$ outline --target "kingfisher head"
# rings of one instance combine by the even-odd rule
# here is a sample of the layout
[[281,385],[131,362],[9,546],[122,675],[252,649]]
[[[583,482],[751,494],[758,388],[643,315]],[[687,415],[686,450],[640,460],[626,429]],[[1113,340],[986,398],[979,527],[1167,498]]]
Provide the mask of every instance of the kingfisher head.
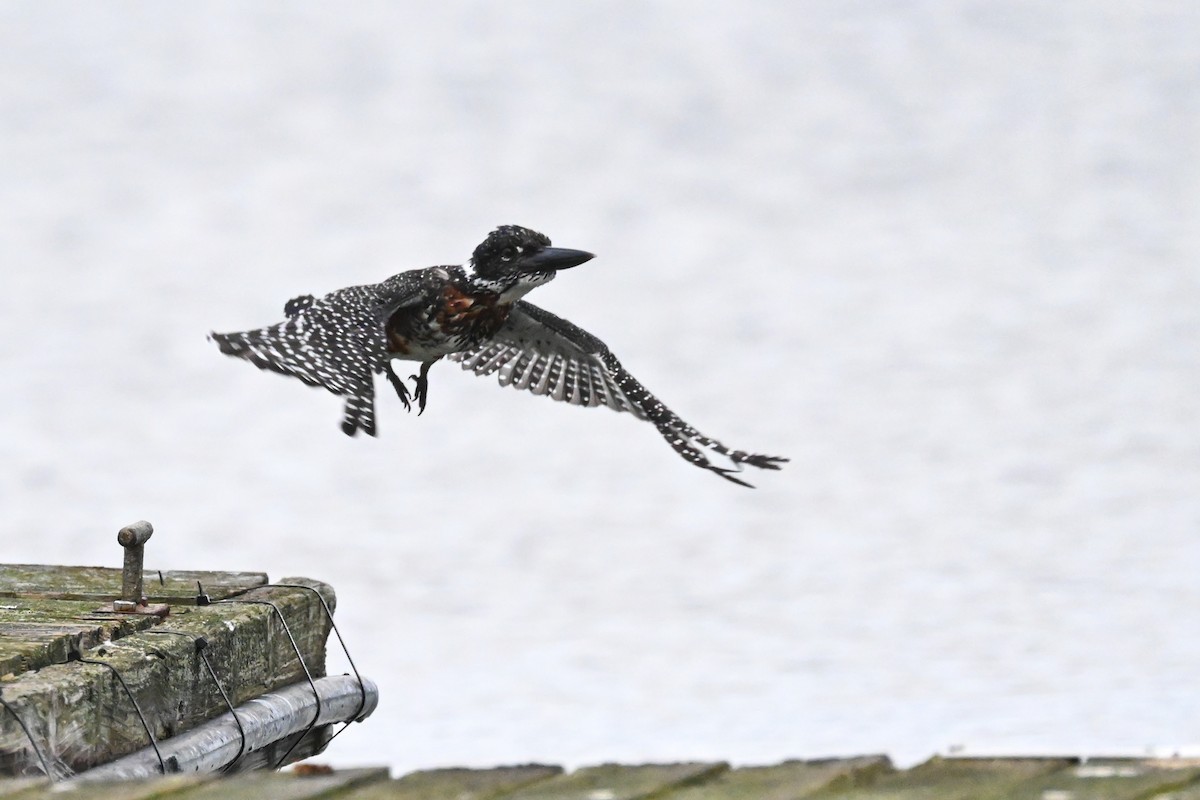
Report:
[[532,289],[553,279],[557,271],[579,265],[593,258],[593,254],[579,250],[552,247],[550,239],[541,233],[515,225],[506,225],[497,228],[477,247],[464,269],[469,279],[480,288],[502,294],[509,300],[518,298]]

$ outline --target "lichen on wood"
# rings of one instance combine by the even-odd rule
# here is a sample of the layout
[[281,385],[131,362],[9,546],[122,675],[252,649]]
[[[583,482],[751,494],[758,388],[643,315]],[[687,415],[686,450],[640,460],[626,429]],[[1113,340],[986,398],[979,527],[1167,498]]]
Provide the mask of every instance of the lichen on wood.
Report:
[[[99,613],[90,602],[20,597],[0,602],[0,622],[26,631],[26,638],[7,637],[0,649],[0,663],[6,666],[0,685],[4,700],[19,713],[45,755],[65,770],[80,771],[150,744],[133,703],[111,668],[78,660],[101,660],[119,672],[156,739],[171,737],[228,710],[200,658],[195,640],[203,638],[208,659],[233,704],[239,704],[270,690],[306,679],[302,661],[314,678],[325,674],[325,643],[331,626],[315,592],[301,589],[263,586],[206,606],[173,605],[167,618]],[[10,713],[0,711],[0,769],[14,773],[37,769],[38,761],[30,743]],[[282,580],[314,587],[332,604],[333,592],[329,586],[308,579]],[[225,585],[236,585],[248,573],[237,573]],[[296,647],[286,633],[278,615],[283,615]],[[22,591],[35,593],[37,589],[26,584]]]

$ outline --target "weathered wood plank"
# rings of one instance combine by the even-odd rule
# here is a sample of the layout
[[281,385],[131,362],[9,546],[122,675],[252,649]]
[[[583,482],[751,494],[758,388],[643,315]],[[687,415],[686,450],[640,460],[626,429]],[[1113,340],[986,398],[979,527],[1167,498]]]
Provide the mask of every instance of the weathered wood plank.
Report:
[[0,797],[21,800],[28,797],[39,797],[38,789],[48,789],[51,785],[47,779],[39,778],[20,778],[16,779],[0,779]]
[[106,783],[89,784],[86,788],[70,788],[64,791],[61,785],[55,788],[46,787],[41,792],[28,797],[23,795],[15,800],[61,800],[67,798],[77,798],[83,800],[172,800],[187,793],[192,788],[208,782],[221,779],[218,774],[171,775],[143,781],[118,781]]
[[539,765],[524,765],[489,769],[439,769],[412,773],[395,780],[372,784],[338,797],[338,800],[494,800],[562,774],[562,767]]
[[387,768],[366,768],[339,771],[317,775],[301,775],[288,772],[258,772],[229,778],[216,773],[197,775],[172,775],[144,780],[88,784],[84,787],[69,787],[64,793],[62,784],[54,785],[44,781],[0,781],[0,796],[10,797],[4,793],[8,784],[22,793],[12,796],[12,800],[60,800],[64,797],[79,797],[88,800],[310,800],[316,798],[342,798],[346,790],[388,780]]
[[828,797],[841,800],[960,800],[979,798],[1008,798],[1017,786],[1030,780],[1068,768],[1077,762],[1071,759],[1037,758],[949,758],[935,757],[909,770],[893,773],[866,787],[850,787],[829,793]]
[[792,800],[810,796],[819,792],[837,790],[844,791],[871,784],[894,771],[888,758],[880,755],[854,758],[801,761],[788,761],[774,766],[744,767],[724,772],[701,784],[683,788],[670,793],[671,800]]
[[1013,788],[1007,796],[1016,800],[1131,800],[1169,794],[1175,799],[1174,791],[1200,781],[1200,760],[1188,759],[1144,760],[1136,759],[1091,759],[1086,762],[1030,781]]
[[1167,795],[1162,796],[1160,800],[1200,800],[1200,781],[1195,781],[1190,784],[1174,791]]
[[[92,784],[75,791],[90,800],[328,800],[493,800],[581,798],[592,800],[627,798],[674,800],[788,800],[795,798],[886,800],[958,798],[1064,800],[1200,800],[1200,761],[1183,759],[1154,760],[1102,759],[1081,765],[1069,759],[935,759],[906,772],[894,772],[881,756],[837,760],[785,762],[774,766],[723,770],[721,765],[600,766],[562,776],[560,768],[535,765],[492,769],[442,769],[413,773],[397,780],[387,780],[387,769],[341,770],[313,774],[261,772],[233,777],[180,775],[128,783]],[[0,796],[17,800],[58,800],[64,793],[43,780],[0,780]]]
[[0,678],[66,661],[72,653],[98,646],[104,642],[122,637],[154,625],[159,620],[149,616],[98,612],[98,604],[87,601],[37,600],[25,598],[15,598],[0,601]]
[[[82,600],[104,603],[120,597],[122,584],[121,569],[103,567],[2,564],[0,568],[0,597],[39,599]],[[145,591],[151,602],[180,603],[194,603],[197,581],[201,582],[205,591],[214,600],[226,598],[266,584],[266,573],[193,571],[163,571],[161,582],[157,570],[147,568],[143,571]]]
[[367,768],[363,769],[337,770],[327,774],[303,775],[290,772],[258,772],[209,782],[191,790],[169,795],[170,800],[309,800],[313,798],[342,798],[347,790],[360,786],[387,781],[389,774],[387,768]]
[[512,795],[515,800],[637,800],[708,780],[728,770],[728,763],[692,763],[633,765],[606,764],[582,769],[570,774],[539,782]]

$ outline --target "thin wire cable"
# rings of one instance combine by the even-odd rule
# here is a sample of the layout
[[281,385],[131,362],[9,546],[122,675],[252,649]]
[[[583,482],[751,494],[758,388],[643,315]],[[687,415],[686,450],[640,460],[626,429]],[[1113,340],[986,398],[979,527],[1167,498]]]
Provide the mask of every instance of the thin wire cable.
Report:
[[240,749],[233,759],[222,767],[222,771],[228,771],[239,761],[245,752],[246,744],[246,733],[234,706],[219,679],[205,651],[209,644],[206,637],[194,635],[187,632],[159,627],[144,632],[155,634],[172,634],[186,637],[192,640],[194,645],[196,654],[202,662],[233,718],[240,734]]
[[269,606],[274,610],[279,619],[296,655],[300,665],[312,689],[315,700],[315,713],[313,718],[306,728],[296,739],[280,759],[273,765],[273,769],[280,768],[298,744],[312,731],[321,715],[322,711],[322,704],[320,694],[302,653],[280,609],[274,602],[266,600],[228,599],[216,602],[232,604],[256,604]]
[[361,697],[360,704],[353,716],[349,719],[331,736],[326,745],[342,733],[351,723],[359,718],[367,704],[367,692],[361,676],[333,617],[332,611],[321,592],[314,587],[302,584],[284,583],[276,583],[271,586],[286,588],[296,588],[311,591],[316,595],[320,602],[358,683]]
[[104,666],[113,672],[121,686],[130,700],[153,748],[159,761],[161,771],[164,775],[168,773],[167,767],[152,731],[136,699],[116,667],[107,662],[92,659],[88,659],[78,655],[76,660],[82,663]]
[[0,696],[0,703],[15,719],[29,741],[40,763],[45,774],[52,782],[56,782],[56,778],[49,768],[48,763],[45,757],[29,729],[23,719],[11,705]]

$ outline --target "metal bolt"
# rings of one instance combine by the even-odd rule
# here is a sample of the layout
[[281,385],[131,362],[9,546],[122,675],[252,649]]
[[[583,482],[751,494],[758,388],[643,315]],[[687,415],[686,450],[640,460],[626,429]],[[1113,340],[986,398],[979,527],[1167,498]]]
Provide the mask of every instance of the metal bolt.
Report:
[[125,550],[124,557],[122,579],[122,600],[136,605],[144,603],[143,569],[144,547],[153,532],[152,524],[147,521],[142,520],[122,528],[118,533],[117,540]]

